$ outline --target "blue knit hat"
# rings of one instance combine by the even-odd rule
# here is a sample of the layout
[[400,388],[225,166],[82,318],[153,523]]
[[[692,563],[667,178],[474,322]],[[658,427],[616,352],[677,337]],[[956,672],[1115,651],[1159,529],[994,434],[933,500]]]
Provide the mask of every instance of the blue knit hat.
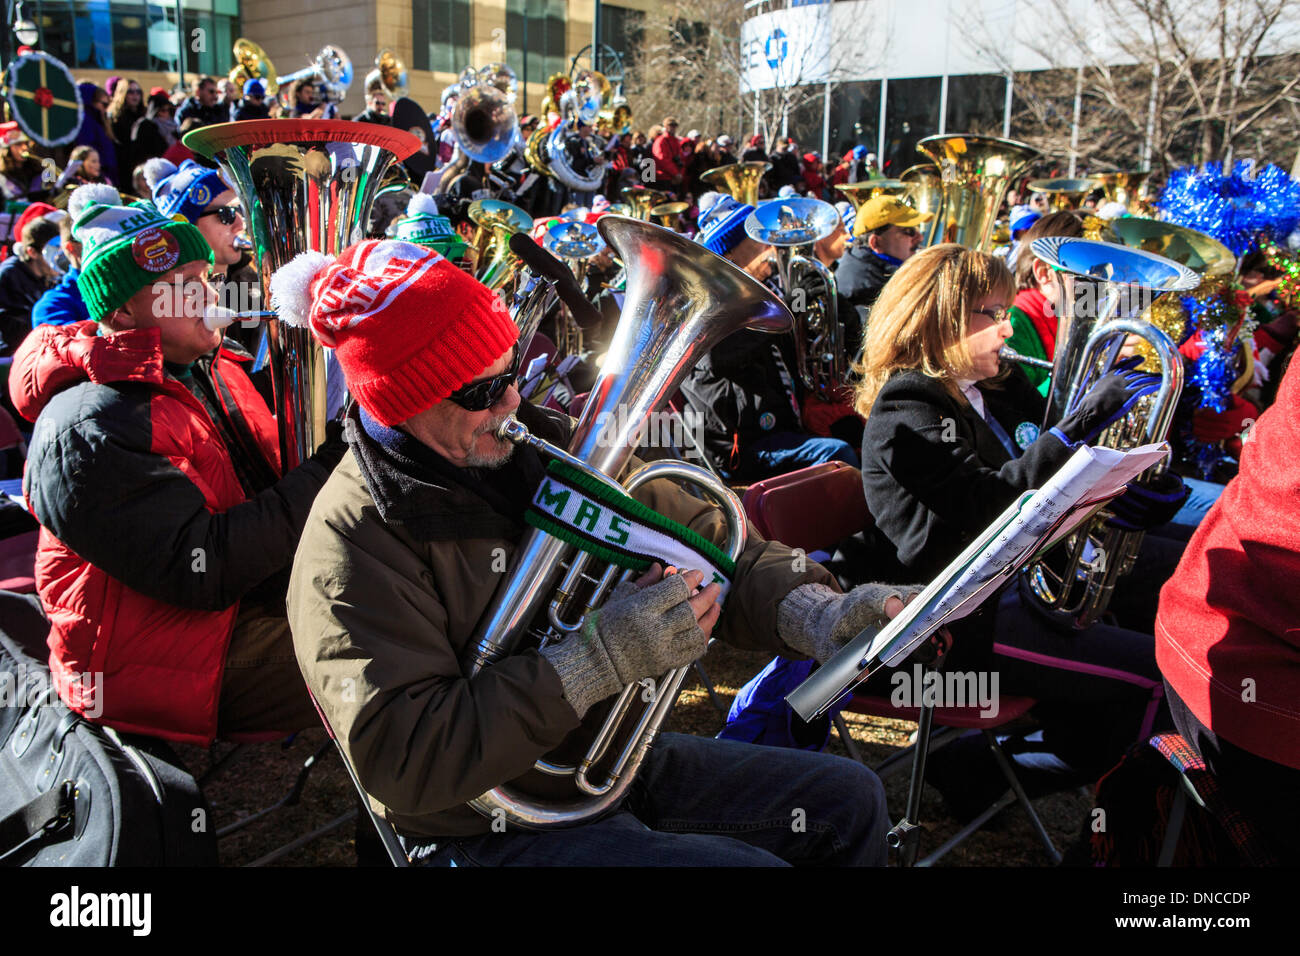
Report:
[[265,96],[265,88],[262,82],[257,79],[248,79],[243,86],[243,95],[248,98],[255,95],[260,96]]
[[710,251],[723,257],[746,237],[744,225],[746,219],[754,211],[754,207],[740,202],[730,196],[724,196],[711,207],[699,223],[700,228],[695,240]]
[[216,197],[230,188],[220,176],[217,170],[203,166],[191,160],[185,160],[173,174],[157,182],[153,196],[154,204],[163,217],[170,218],[179,214],[192,223],[197,222],[199,216]]

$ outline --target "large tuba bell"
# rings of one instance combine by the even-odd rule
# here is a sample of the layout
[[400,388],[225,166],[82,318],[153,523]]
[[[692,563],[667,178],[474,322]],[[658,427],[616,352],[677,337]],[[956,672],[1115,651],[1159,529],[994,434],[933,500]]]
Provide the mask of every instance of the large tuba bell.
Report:
[[[1053,269],[1060,285],[1055,308],[1059,323],[1044,430],[1072,412],[1097,377],[1110,369],[1129,333],[1143,337],[1161,359],[1161,385],[1157,394],[1102,434],[1099,444],[1121,449],[1165,441],[1182,388],[1183,368],[1175,345],[1165,333],[1137,317],[1160,295],[1193,289],[1200,281],[1194,270],[1154,254],[1114,244],[1078,238],[1051,237],[1034,240],[1029,249]],[[1131,568],[1143,535],[1107,527],[1101,519],[1093,519],[1080,526],[1067,540],[1023,570],[1031,594],[1044,610],[1080,628],[1090,626],[1106,609],[1118,578]],[[1151,470],[1153,474],[1164,470],[1164,462]]]
[[651,210],[655,207],[668,201],[671,197],[668,193],[638,184],[622,188],[619,194],[631,209],[630,216],[649,222],[651,215]]
[[760,185],[763,176],[772,166],[766,162],[751,161],[727,164],[703,173],[700,178],[705,185],[714,190],[729,195],[745,205],[757,205]]
[[385,48],[376,56],[374,63],[376,69],[367,78],[366,86],[369,91],[373,81],[377,81],[392,99],[402,98],[408,95],[408,78],[406,65],[392,50]]
[[[663,409],[690,368],[721,339],[742,328],[779,332],[789,328],[791,315],[773,294],[739,269],[687,239],[647,222],[605,215],[597,228],[629,268],[627,294],[618,328],[566,452],[533,437],[515,419],[506,421],[501,436],[579,467],[594,480],[613,485],[633,455],[638,433],[653,414]],[[511,566],[476,628],[463,669],[471,677],[514,652],[525,638],[577,639],[583,616],[601,603],[618,576],[616,566],[593,570],[586,554],[538,529],[529,529],[519,543]],[[622,799],[676,699],[686,668],[663,675],[624,744],[618,727],[646,695],[641,684],[628,684],[584,758],[570,766],[542,760],[534,768],[549,777],[571,778],[575,795],[557,802],[531,796],[515,781],[481,794],[471,805],[487,817],[503,814],[509,823],[532,830],[577,825],[610,810]],[[666,460],[642,468],[621,486],[626,491],[660,477],[676,477],[703,489],[727,511],[730,534],[727,550],[734,557],[744,548],[746,523],[737,498],[705,469]],[[557,592],[554,585],[564,562],[568,568]]]
[[942,177],[944,195],[942,231],[936,241],[957,243],[973,250],[988,251],[998,211],[1008,190],[1040,153],[1032,147],[1015,141],[983,136],[942,134],[923,138],[916,148],[937,164]]
[[[285,120],[244,121],[204,127],[186,134],[183,145],[202,156],[216,159],[240,197],[253,241],[264,301],[268,303],[270,275],[301,252],[315,250],[332,256],[364,238],[369,211],[389,165],[414,153],[420,144],[412,134],[377,125],[327,120]],[[286,472],[306,459],[324,439],[326,418],[325,375],[322,351],[307,328],[293,328],[273,319],[266,324],[276,417],[279,425],[281,465]]]
[[837,312],[837,285],[833,274],[814,254],[812,246],[833,233],[841,221],[838,212],[829,203],[809,198],[791,198],[765,201],[746,219],[745,229],[748,236],[758,242],[773,246],[776,254],[777,274],[785,301],[793,316],[794,347],[798,371],[805,386],[820,401],[836,400],[846,381],[848,366],[844,329]]
[[518,137],[518,119],[513,106],[516,82],[513,70],[503,64],[493,64],[478,70],[467,68],[461,73],[458,83],[459,95],[450,120],[452,130],[462,150],[474,161],[490,165],[509,155]]
[[263,82],[267,98],[274,98],[278,92],[279,84],[274,67],[268,55],[259,45],[248,39],[241,37],[236,40],[233,46],[233,53],[237,64],[228,73],[228,81],[242,91],[245,82],[255,79]]

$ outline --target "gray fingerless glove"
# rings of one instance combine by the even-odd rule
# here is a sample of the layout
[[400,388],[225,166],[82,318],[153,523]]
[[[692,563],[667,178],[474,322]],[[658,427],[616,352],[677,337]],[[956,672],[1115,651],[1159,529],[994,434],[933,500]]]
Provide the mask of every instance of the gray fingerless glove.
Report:
[[704,654],[708,641],[689,604],[689,589],[679,573],[643,589],[628,581],[614,589],[604,606],[589,615],[581,630],[557,644],[546,645],[540,652],[559,673],[565,696],[581,719],[592,705],[621,691],[627,684],[649,677],[657,678],[670,670],[686,666]]
[[905,598],[898,587],[866,582],[846,594],[838,593],[823,584],[808,583],[790,592],[778,607],[777,623],[778,635],[790,648],[824,663],[864,628],[883,626],[889,619],[885,611],[885,603],[889,597]]

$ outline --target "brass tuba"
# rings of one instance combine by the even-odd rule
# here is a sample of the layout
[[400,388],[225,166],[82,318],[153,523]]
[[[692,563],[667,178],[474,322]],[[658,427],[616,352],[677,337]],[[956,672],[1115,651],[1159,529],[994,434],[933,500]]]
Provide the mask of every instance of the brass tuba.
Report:
[[845,384],[848,368],[844,328],[837,311],[837,285],[833,274],[815,255],[813,245],[834,233],[841,221],[838,212],[829,203],[809,198],[792,198],[765,201],[746,219],[745,229],[748,236],[758,242],[774,246],[781,290],[794,318],[793,328],[796,362],[802,382],[819,400],[833,401]]
[[475,278],[491,291],[500,291],[508,285],[519,269],[519,261],[509,249],[509,238],[516,233],[529,231],[533,225],[533,219],[520,208],[502,200],[485,199],[471,202],[466,214],[476,227],[470,246],[474,253],[473,264]]
[[[284,119],[243,121],[204,127],[186,134],[183,145],[202,156],[216,159],[241,198],[252,240],[265,303],[269,301],[270,275],[297,255],[310,249],[332,256],[364,238],[370,209],[389,166],[419,150],[419,141],[411,134],[382,126],[341,121]],[[280,462],[285,473],[306,459],[324,439],[326,416],[325,373],[322,349],[307,328],[293,328],[272,318],[266,325],[275,411],[280,433]]]
[[932,214],[932,218],[920,226],[922,233],[922,247],[928,247],[941,241],[944,222],[942,211],[944,193],[942,177],[937,166],[929,163],[921,163],[908,168],[899,177],[906,187],[905,200],[920,212]]
[[705,172],[700,177],[701,182],[712,189],[731,196],[743,204],[754,206],[758,201],[758,195],[762,177],[772,166],[766,162],[752,161],[727,164]]
[[461,74],[458,82],[459,95],[450,119],[451,128],[461,148],[472,161],[491,164],[506,157],[514,146],[518,135],[518,121],[514,106],[516,80],[513,70],[503,64],[492,64],[477,70],[467,67]]
[[[1057,341],[1043,429],[1053,426],[1074,409],[1097,377],[1110,369],[1129,333],[1143,337],[1161,359],[1160,391],[1102,434],[1099,445],[1124,449],[1166,440],[1183,384],[1183,367],[1173,341],[1162,331],[1137,318],[1159,295],[1193,289],[1200,281],[1194,270],[1165,258],[1125,246],[1078,238],[1051,237],[1034,240],[1029,250],[1053,268],[1060,285],[1055,308],[1058,319]],[[1089,626],[1106,610],[1118,578],[1131,569],[1143,535],[1107,527],[1101,519],[1093,518],[1081,525],[1067,539],[1021,571],[1034,601],[1050,614],[1081,628]],[[1156,475],[1166,467],[1163,462],[1149,472]]]
[[246,81],[255,79],[263,81],[267,98],[274,98],[278,91],[279,85],[274,66],[263,48],[251,40],[241,37],[236,40],[233,46],[233,53],[237,63],[228,74],[228,81],[242,90]]
[[1053,209],[1057,211],[1077,210],[1087,196],[1099,188],[1098,183],[1093,179],[1047,178],[1030,181],[1027,185],[1029,191],[1043,193],[1049,197]]
[[1144,185],[1151,174],[1151,170],[1098,173],[1090,177],[1097,187],[1101,188],[1107,202],[1120,202],[1130,213],[1140,210],[1139,202]]
[[923,138],[916,148],[937,164],[942,177],[944,199],[941,230],[935,242],[955,242],[973,250],[987,251],[995,227],[997,214],[1008,189],[1040,154],[1035,148],[1019,142],[984,136],[942,134]]
[[[567,451],[540,441],[512,418],[501,427],[500,436],[582,469],[593,480],[613,485],[633,455],[639,429],[665,406],[690,368],[721,339],[742,328],[776,332],[790,328],[791,314],[771,292],[739,269],[686,238],[647,222],[607,215],[599,221],[599,233],[629,267],[627,294],[620,322]],[[510,567],[476,629],[461,667],[471,677],[511,654],[525,639],[574,640],[585,615],[601,603],[618,576],[618,568],[593,569],[587,555],[539,529],[529,529],[519,543]],[[578,825],[605,813],[621,801],[675,701],[687,668],[663,675],[623,744],[619,727],[645,697],[641,683],[627,685],[585,756],[577,764],[563,765],[543,759],[534,768],[549,777],[572,780],[573,796],[557,801],[531,796],[514,781],[494,788],[470,803],[481,813],[530,830]],[[746,521],[736,496],[703,468],[664,460],[642,468],[623,483],[622,490],[629,491],[653,479],[672,477],[689,482],[718,500],[729,518],[728,554],[736,557],[745,545]],[[567,561],[567,570],[557,590],[554,585]]]

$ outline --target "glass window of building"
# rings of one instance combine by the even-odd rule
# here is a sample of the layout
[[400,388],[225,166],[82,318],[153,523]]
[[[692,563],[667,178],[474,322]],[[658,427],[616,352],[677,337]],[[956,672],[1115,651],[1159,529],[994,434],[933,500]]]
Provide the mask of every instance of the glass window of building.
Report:
[[509,63],[517,72],[520,82],[543,83],[556,72],[567,73],[568,63],[566,54],[565,23],[567,9],[565,0],[507,0],[506,40],[509,51]]
[[625,69],[643,44],[645,13],[642,11],[602,4],[601,9],[601,43],[622,56]]
[[830,158],[836,160],[857,145],[864,145],[872,152],[876,151],[879,140],[880,98],[881,84],[879,80],[842,83],[832,89],[829,138]]
[[[165,71],[178,69],[177,50],[176,5],[110,0],[42,0],[34,5],[33,18],[42,33],[37,45],[63,61],[72,69],[85,68],[111,70]],[[182,11],[186,42],[185,68],[191,72],[224,72],[229,66],[229,52],[238,28],[238,0],[183,0]],[[204,32],[195,36],[196,28]]]
[[885,147],[881,167],[886,176],[895,176],[924,159],[915,147],[918,140],[938,132],[941,77],[924,77],[907,79],[890,80],[887,85],[887,108],[885,130]]
[[1002,136],[1007,79],[1001,75],[975,75],[950,76],[948,82],[947,113],[946,128],[948,132],[958,133],[965,132]]
[[412,69],[457,73],[470,65],[470,0],[413,0],[412,33]]

